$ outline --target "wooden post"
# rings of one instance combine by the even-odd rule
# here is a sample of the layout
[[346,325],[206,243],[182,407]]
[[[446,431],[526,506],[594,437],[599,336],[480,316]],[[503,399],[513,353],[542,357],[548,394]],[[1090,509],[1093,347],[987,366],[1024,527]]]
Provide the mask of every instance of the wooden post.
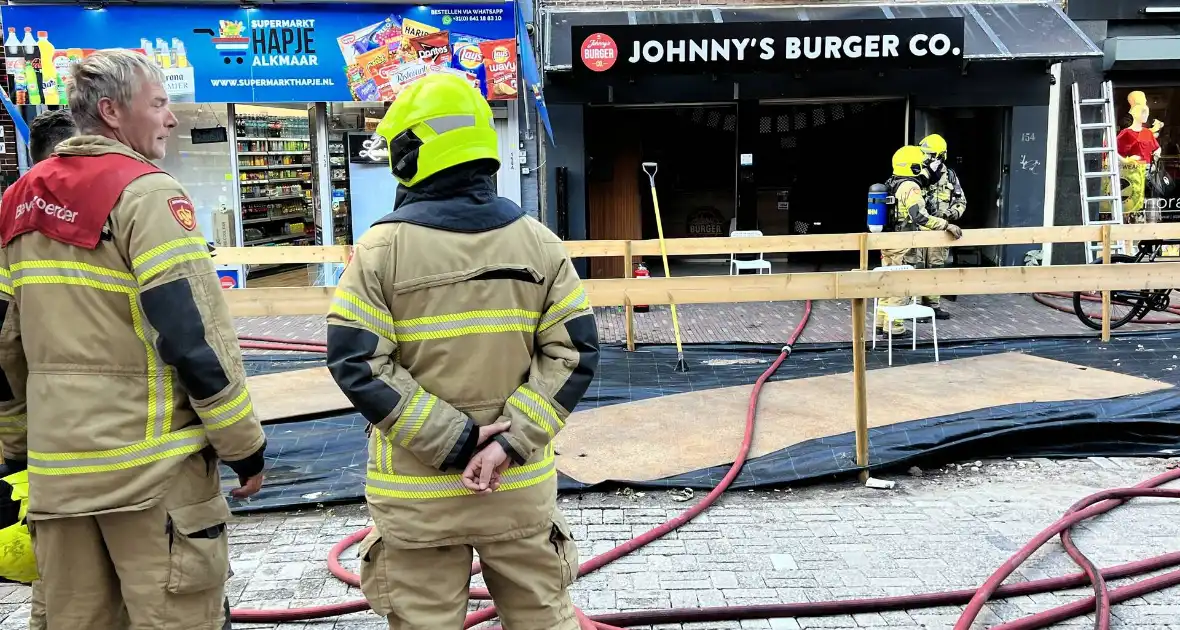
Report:
[[[866,314],[866,298],[852,299],[854,384],[854,396],[856,427],[856,450],[857,464],[861,469],[859,476],[862,482],[866,482],[869,476],[868,465],[868,456],[867,377],[865,340]],[[863,233],[859,235],[860,269],[865,272],[868,268],[867,234]]]
[[[1102,330],[1101,337],[1103,342],[1110,342],[1110,324],[1111,294],[1109,290],[1102,291]],[[1111,260],[1111,225],[1103,225],[1102,230],[1103,252],[1103,265],[1110,264]]]
[[[628,351],[634,351],[635,347],[634,334],[634,316],[633,306],[630,298],[625,298],[625,327],[626,347]],[[630,240],[624,241],[624,279],[631,278],[633,274],[633,269],[632,244]]]

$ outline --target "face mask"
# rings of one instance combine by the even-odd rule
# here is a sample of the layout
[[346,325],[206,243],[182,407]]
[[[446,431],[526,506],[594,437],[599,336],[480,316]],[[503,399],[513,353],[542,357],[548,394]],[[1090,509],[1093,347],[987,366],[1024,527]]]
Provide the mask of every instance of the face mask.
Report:
[[928,167],[932,174],[937,174],[940,170],[942,165],[942,161],[938,158],[930,160]]

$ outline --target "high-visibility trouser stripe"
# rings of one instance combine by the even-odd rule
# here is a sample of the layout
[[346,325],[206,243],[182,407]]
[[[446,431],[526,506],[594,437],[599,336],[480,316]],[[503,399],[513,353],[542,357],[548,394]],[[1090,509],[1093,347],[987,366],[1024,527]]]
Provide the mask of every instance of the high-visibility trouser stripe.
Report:
[[0,267],[0,293],[11,296],[13,293],[11,274],[8,268],[4,267]]
[[563,321],[572,314],[589,308],[589,301],[580,283],[577,289],[555,304],[547,310],[538,327],[537,332],[542,332]]
[[564,427],[564,423],[555,407],[538,394],[530,389],[527,385],[522,385],[508,398],[508,403],[521,411],[532,421],[546,431],[550,438],[554,437],[557,431]]
[[404,447],[408,447],[410,443],[420,430],[425,420],[430,414],[438,399],[419,387],[404,408],[395,425],[399,429],[393,441]]
[[137,256],[132,262],[134,273],[139,284],[145,284],[152,278],[172,267],[183,262],[210,257],[204,237],[187,237],[170,241],[155,247]]
[[171,368],[164,365],[153,344],[154,332],[150,335],[138,297],[138,283],[131,273],[80,262],[51,260],[17,262],[11,266],[13,286],[56,284],[87,287],[108,292],[121,293],[128,297],[133,330],[145,349],[147,368],[148,400],[148,415],[145,430],[145,439],[159,438],[171,430],[172,408],[172,381]]
[[540,313],[519,309],[498,309],[496,310],[477,310],[403,320],[394,322],[398,342],[449,338],[468,335],[507,332],[534,332]]
[[[461,474],[419,477],[406,475],[384,474],[370,470],[367,476],[366,491],[376,495],[401,499],[440,499],[471,495],[475,493],[462,486]],[[555,459],[551,445],[546,447],[545,457],[538,462],[509,468],[501,477],[501,482],[496,491],[501,492],[516,490],[537,485],[556,475]]]
[[148,439],[127,447],[91,452],[57,453],[28,452],[28,468],[31,473],[45,475],[68,475],[107,472],[130,469],[166,459],[197,453],[208,444],[203,427],[196,427],[166,434],[159,438]]
[[391,316],[386,313],[367,303],[359,297],[346,291],[337,288],[329,311],[345,319],[363,324],[375,333],[392,341],[396,342],[394,322]]
[[5,415],[0,415],[0,434],[19,434],[27,431],[27,415],[23,413],[19,414]]
[[207,430],[218,430],[226,428],[249,416],[253,411],[252,402],[247,390],[243,387],[242,391],[230,400],[210,410],[200,414]]

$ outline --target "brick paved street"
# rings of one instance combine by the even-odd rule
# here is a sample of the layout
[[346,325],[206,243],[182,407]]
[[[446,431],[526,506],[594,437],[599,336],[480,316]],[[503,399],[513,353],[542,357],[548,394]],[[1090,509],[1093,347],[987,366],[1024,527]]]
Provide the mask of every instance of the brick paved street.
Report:
[[[1089,460],[986,461],[977,472],[971,462],[918,476],[893,476],[899,483],[895,490],[871,490],[849,482],[793,490],[733,493],[697,520],[652,545],[576,582],[575,600],[589,612],[810,601],[917,593],[975,586],[1031,536],[1056,519],[1072,502],[1099,489],[1133,484],[1164,471],[1166,460],[1096,458]],[[230,584],[231,602],[240,608],[284,608],[335,602],[360,596],[330,576],[323,560],[333,542],[369,523],[361,506],[346,506],[333,509],[240,518],[231,526],[235,575]],[[1180,549],[1180,502],[1153,500],[1133,503],[1076,530],[1078,545],[1102,567]],[[686,506],[659,492],[640,496],[590,495],[563,497],[560,504],[570,520],[584,561],[682,511]],[[683,625],[685,629],[893,628],[898,630],[949,629],[958,616],[956,607],[916,611],[829,617]],[[1180,630],[1180,588],[1117,605],[1114,627],[1126,630]],[[984,621],[989,626],[1069,602],[1084,591],[1026,597],[989,605]],[[235,629],[377,630],[385,626],[369,612],[332,620],[278,625],[236,624]],[[28,613],[26,587],[0,586],[0,630],[24,630]],[[1075,571],[1054,540],[1012,580],[1037,579]],[[347,556],[346,565],[355,567],[355,551]],[[1081,627],[1093,621],[1075,620],[1069,627]]]
[[[1009,337],[1036,337],[1093,333],[1071,313],[1062,313],[1041,305],[1027,295],[994,295],[990,296],[962,296],[956,301],[943,300],[945,307],[952,315],[952,319],[938,322],[940,340]],[[803,313],[804,302],[768,302],[736,304],[693,304],[678,306],[683,343],[751,342],[756,343],[782,343],[787,339]],[[847,300],[813,301],[813,314],[800,342],[847,342],[851,340],[851,306]],[[238,323],[240,333],[299,339],[324,339],[323,316],[239,318]],[[641,343],[674,343],[670,309],[662,306],[636,315],[636,340]],[[624,316],[620,307],[596,308],[600,333],[604,341],[619,342],[625,339]],[[1123,326],[1120,331],[1155,329],[1159,325],[1140,324]],[[919,339],[929,339],[929,325],[919,324]],[[1059,300],[1059,304],[1072,309],[1069,300]]]

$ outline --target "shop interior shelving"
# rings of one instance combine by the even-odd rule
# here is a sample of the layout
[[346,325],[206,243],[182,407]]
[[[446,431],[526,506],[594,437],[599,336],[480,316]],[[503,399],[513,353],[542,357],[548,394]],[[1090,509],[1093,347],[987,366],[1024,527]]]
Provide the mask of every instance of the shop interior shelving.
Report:
[[[307,116],[286,116],[262,114],[240,114],[235,117],[237,140],[238,172],[241,195],[240,199],[244,246],[278,246],[311,244],[315,237],[315,220],[312,210],[312,188],[313,166]],[[248,268],[251,274],[285,265],[258,265]]]
[[345,131],[334,130],[329,133],[329,160],[332,195],[333,223],[333,240],[335,245],[344,245],[351,244],[351,203],[349,181],[348,158]]

